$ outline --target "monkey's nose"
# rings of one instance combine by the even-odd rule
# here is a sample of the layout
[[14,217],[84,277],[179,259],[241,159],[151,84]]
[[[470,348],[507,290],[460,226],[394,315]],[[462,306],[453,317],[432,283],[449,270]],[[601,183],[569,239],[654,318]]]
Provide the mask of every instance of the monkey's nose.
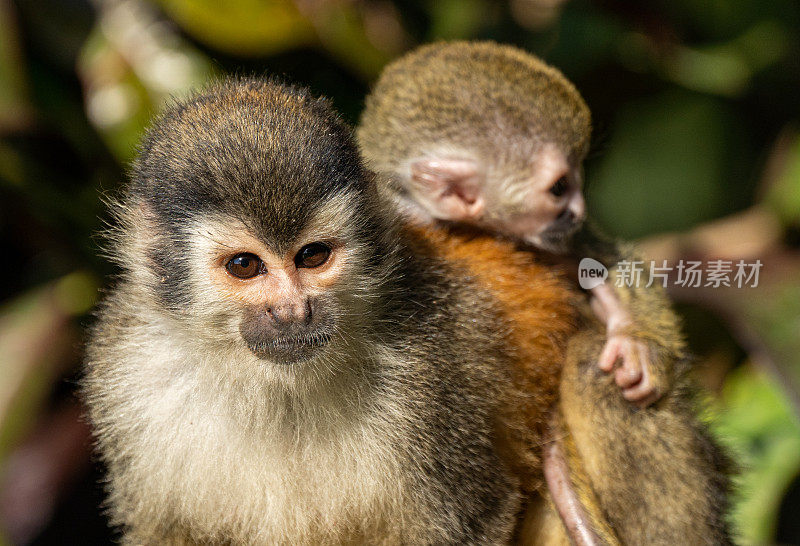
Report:
[[586,208],[585,201],[580,191],[576,191],[574,195],[570,199],[567,206],[568,210],[572,213],[574,219],[580,221],[584,219],[586,212]]
[[565,225],[569,225],[573,223],[575,219],[575,215],[572,210],[566,208],[561,211],[557,217],[556,221],[560,224]]
[[278,326],[286,326],[297,323],[307,324],[311,321],[312,312],[310,303],[307,299],[305,302],[290,302],[282,303],[271,306],[266,309],[266,313],[273,322]]

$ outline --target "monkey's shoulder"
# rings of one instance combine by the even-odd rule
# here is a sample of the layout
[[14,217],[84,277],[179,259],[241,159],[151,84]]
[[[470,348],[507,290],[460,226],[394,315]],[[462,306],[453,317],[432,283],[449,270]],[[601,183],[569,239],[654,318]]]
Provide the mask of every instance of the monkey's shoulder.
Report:
[[561,340],[575,331],[578,317],[577,311],[582,295],[569,280],[563,271],[539,260],[533,251],[519,249],[515,243],[487,232],[437,225],[422,227],[408,227],[415,235],[428,243],[436,256],[446,261],[462,275],[473,279],[473,288],[487,292],[500,312],[510,325],[521,337],[528,338],[555,337]]

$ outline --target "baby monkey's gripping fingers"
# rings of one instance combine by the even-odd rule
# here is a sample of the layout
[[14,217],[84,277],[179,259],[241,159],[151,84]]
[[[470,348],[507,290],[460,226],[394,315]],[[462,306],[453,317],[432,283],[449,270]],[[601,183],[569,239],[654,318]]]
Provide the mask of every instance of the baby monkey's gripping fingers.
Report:
[[592,289],[592,308],[606,326],[608,338],[598,358],[598,367],[608,373],[614,372],[615,381],[621,389],[624,398],[640,407],[652,405],[672,388],[673,362],[682,356],[683,345],[676,319],[662,290],[656,286],[649,287],[631,286],[614,287],[612,274],[608,284],[603,284]]
[[607,339],[598,361],[598,367],[608,373],[613,372],[616,384],[620,387],[624,398],[640,407],[646,407],[654,403],[669,390],[671,381],[669,371],[671,367],[663,348],[651,341],[624,334],[616,334]]

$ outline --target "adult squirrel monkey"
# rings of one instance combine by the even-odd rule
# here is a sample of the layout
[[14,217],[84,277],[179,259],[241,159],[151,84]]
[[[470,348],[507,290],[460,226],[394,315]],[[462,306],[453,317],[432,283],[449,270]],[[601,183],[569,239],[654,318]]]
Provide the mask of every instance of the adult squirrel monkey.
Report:
[[[108,248],[122,270],[117,283],[101,304],[88,347],[83,391],[101,455],[108,467],[109,512],[127,544],[504,544],[514,539],[529,491],[541,474],[539,451],[545,414],[559,394],[553,362],[563,362],[566,343],[575,326],[574,292],[560,275],[491,236],[470,236],[406,225],[363,166],[349,129],[328,104],[304,90],[266,80],[239,79],[222,82],[168,109],[153,125],[144,140],[124,196],[114,208],[118,221]],[[510,284],[535,282],[515,309],[492,294],[509,291],[481,284],[481,271],[469,261],[474,253],[483,253],[494,269],[508,268]]]

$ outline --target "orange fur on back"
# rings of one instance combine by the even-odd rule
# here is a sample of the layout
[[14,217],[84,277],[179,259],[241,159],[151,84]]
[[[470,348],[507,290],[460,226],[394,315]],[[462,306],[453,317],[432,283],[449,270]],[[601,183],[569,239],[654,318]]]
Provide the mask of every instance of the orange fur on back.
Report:
[[510,372],[516,392],[510,395],[503,418],[498,428],[498,440],[512,467],[521,476],[525,489],[535,489],[542,485],[540,447],[547,432],[547,418],[558,396],[558,388],[568,338],[577,331],[579,293],[569,282],[566,275],[550,265],[538,263],[534,252],[517,249],[514,243],[477,230],[440,226],[421,228],[424,238],[431,242],[445,259],[465,269],[481,288],[485,288],[498,302],[498,313],[506,319],[509,345],[513,348],[513,368]]

